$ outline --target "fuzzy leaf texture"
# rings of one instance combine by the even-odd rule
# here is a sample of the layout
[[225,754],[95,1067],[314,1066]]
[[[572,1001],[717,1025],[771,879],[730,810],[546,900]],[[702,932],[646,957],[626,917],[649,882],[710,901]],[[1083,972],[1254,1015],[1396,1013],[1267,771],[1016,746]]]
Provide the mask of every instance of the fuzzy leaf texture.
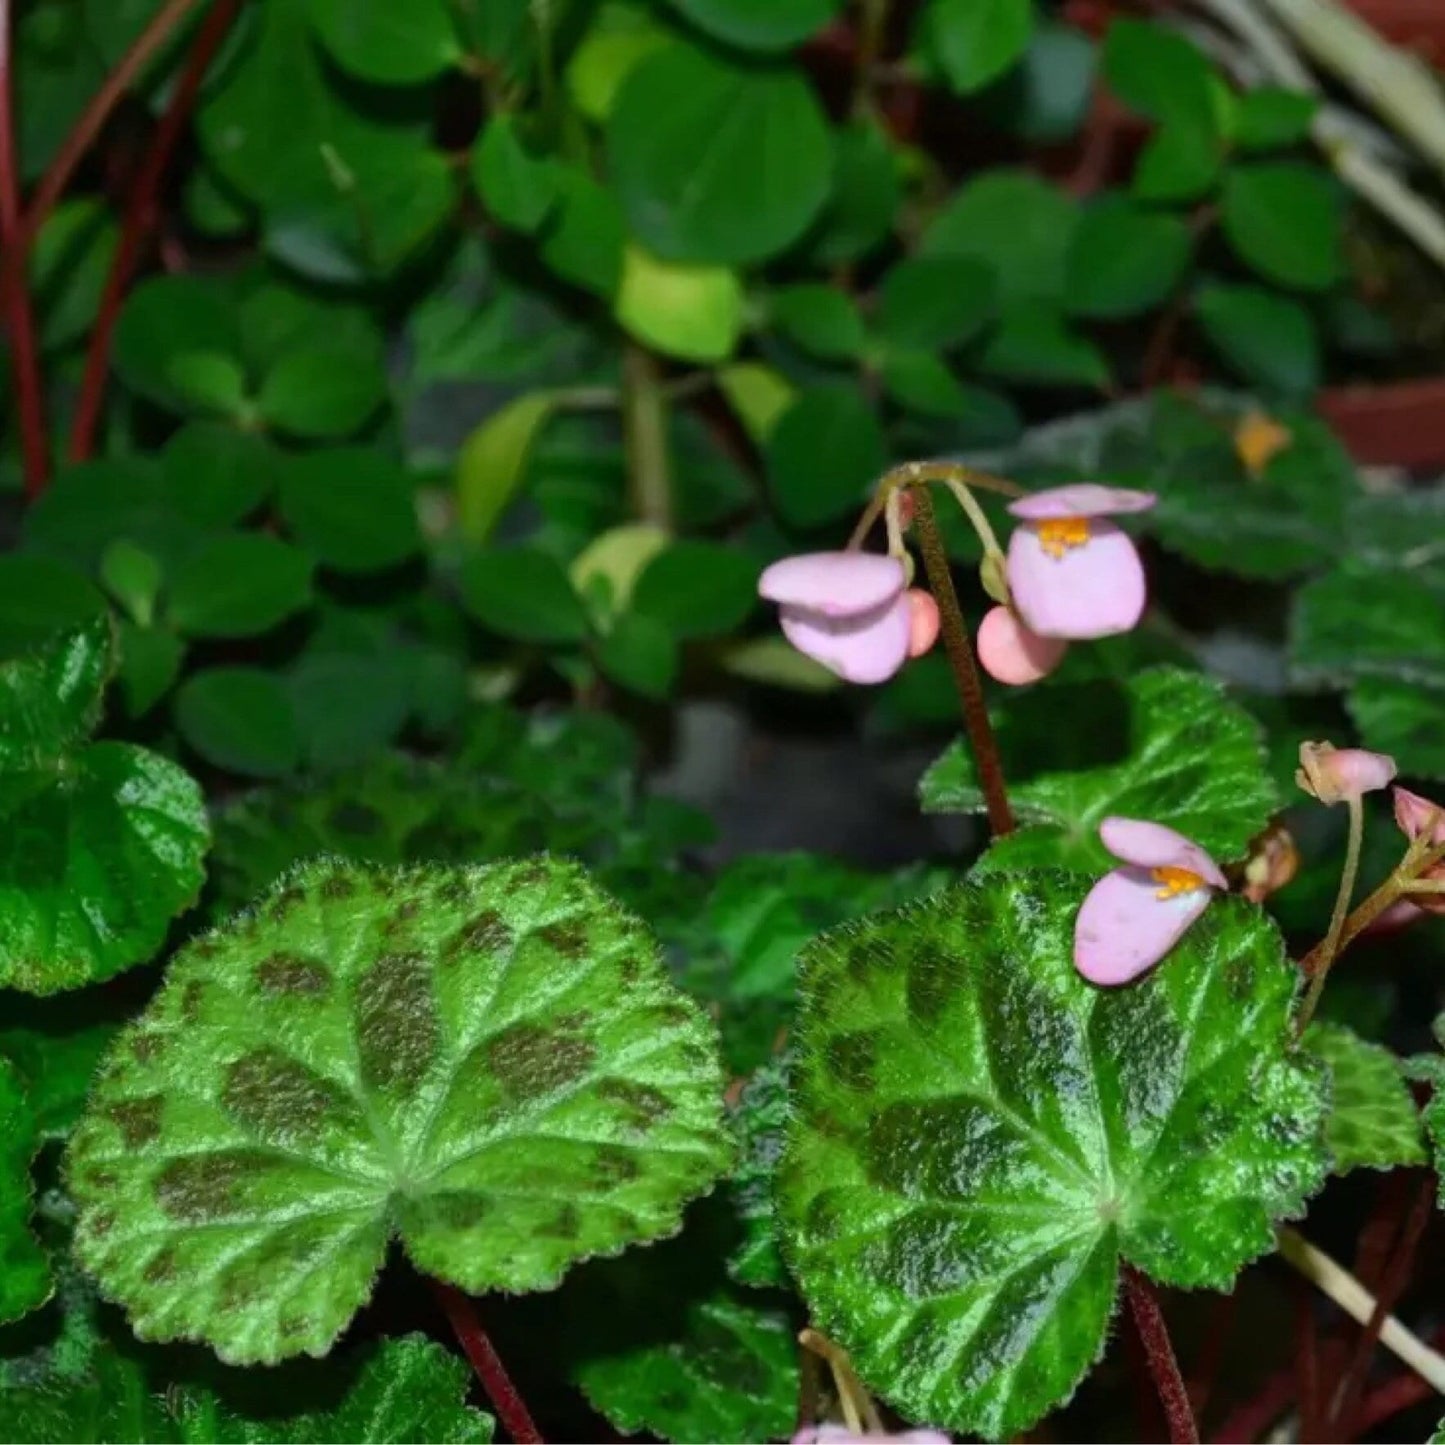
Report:
[[716,1036],[698,1008],[667,983],[654,938],[591,883],[581,867],[543,857],[494,867],[381,871],[321,859],[290,874],[253,911],[183,949],[156,999],[110,1051],[69,1151],[69,1184],[80,1208],[76,1254],[144,1339],[203,1339],[228,1363],[273,1362],[300,1352],[324,1353],[367,1297],[394,1234],[416,1267],[473,1292],[549,1289],[575,1261],[675,1232],[684,1202],[704,1191],[728,1164]]
[[0,1324],[16,1320],[42,1305],[51,1293],[51,1275],[45,1253],[29,1228],[34,1192],[29,1168],[41,1142],[36,1117],[17,1071],[4,1057],[0,1057]]
[[[983,865],[992,870],[1045,864],[1098,873],[1115,865],[1096,837],[1099,822],[1116,814],[1165,824],[1195,841],[1221,861],[1239,858],[1278,805],[1277,790],[1269,775],[1261,729],[1246,712],[1229,701],[1220,684],[1198,673],[1157,667],[1129,677],[1121,689],[1102,685],[1058,686],[1007,699],[1008,711],[998,720],[1005,768],[1020,829],[993,843]],[[925,811],[982,813],[986,806],[966,744],[960,739],[933,765],[919,785]],[[1040,755],[1067,760],[1068,765],[1029,775]]]
[[1426,1160],[1420,1116],[1397,1059],[1389,1050],[1364,1040],[1343,1024],[1313,1022],[1304,1038],[1305,1048],[1328,1065],[1332,1079],[1332,1095],[1325,1140],[1333,1157],[1335,1172],[1342,1174],[1361,1167],[1385,1169],[1423,1164]]
[[1290,1051],[1290,1020],[1298,979],[1272,923],[1244,901],[1219,898],[1162,965],[1133,986],[1105,991],[1082,980],[1071,962],[1072,923],[1085,889],[1068,874],[1041,871],[989,876],[819,939],[804,955],[791,1121],[776,1189],[785,1250],[818,1327],[850,1351],[864,1381],[916,1422],[1008,1439],[1067,1398],[1102,1351],[1124,1259],[1168,1286],[1227,1289],[1243,1265],[1272,1248],[1276,1220],[1299,1215],[1326,1175],[1324,1070]]
[[200,788],[186,772],[153,752],[129,744],[87,741],[99,720],[102,695],[114,663],[111,623],[104,618],[34,654],[0,665],[0,871],[0,986],[44,994],[101,980],[152,956],[163,942],[171,919],[194,899],[202,883],[209,832]]

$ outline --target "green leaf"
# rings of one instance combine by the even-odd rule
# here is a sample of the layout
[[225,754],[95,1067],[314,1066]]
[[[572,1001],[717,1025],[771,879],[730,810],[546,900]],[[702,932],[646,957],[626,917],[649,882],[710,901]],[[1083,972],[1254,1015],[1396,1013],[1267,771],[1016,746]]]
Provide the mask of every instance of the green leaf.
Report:
[[11,656],[47,642],[58,633],[83,626],[107,614],[106,599],[85,574],[66,563],[40,554],[14,552],[0,556],[0,654]]
[[44,351],[61,350],[84,338],[92,325],[118,242],[120,232],[107,206],[102,201],[86,198],[61,203],[48,217],[36,237],[29,258],[30,285],[40,325],[40,340]]
[[1132,317],[1163,302],[1175,288],[1189,263],[1193,241],[1187,224],[1176,217],[1152,213],[1120,197],[1106,199],[1084,213],[1069,258],[1068,309],[1075,315],[1104,319]]
[[349,767],[384,749],[396,739],[408,720],[412,702],[402,657],[394,653],[373,654],[311,651],[291,669],[287,683],[306,767],[317,773]]
[[540,253],[547,266],[564,279],[604,299],[613,299],[621,282],[627,236],[622,212],[615,194],[579,170],[568,168],[558,172],[559,201],[542,234]]
[[1034,21],[1032,0],[933,0],[925,18],[929,42],[954,90],[964,95],[977,90],[1000,76],[1021,58],[1031,38]]
[[463,54],[446,0],[409,0],[400,7],[388,0],[307,0],[310,18],[327,49],[343,68],[364,80],[384,84],[415,84],[430,80],[459,61]]
[[574,1262],[677,1230],[682,1203],[705,1190],[727,1162],[716,1043],[700,1010],[666,982],[655,940],[572,865],[543,858],[486,868],[370,872],[323,859],[293,873],[251,914],[181,950],[161,991],[110,1053],[71,1145],[68,1177],[80,1210],[76,1253],[145,1339],[202,1338],[228,1363],[256,1363],[327,1350],[368,1296],[394,1233],[415,1265],[471,1292],[549,1289]]
[[891,268],[883,280],[879,297],[878,325],[883,336],[892,344],[926,350],[950,348],[973,340],[994,310],[994,281],[991,269],[978,260],[949,256],[907,258]]
[[295,770],[300,761],[301,743],[294,707],[284,684],[275,674],[251,667],[216,667],[192,674],[175,694],[175,720],[185,742],[210,764],[233,772],[260,777],[280,777]]
[[279,472],[278,499],[282,518],[296,540],[323,564],[346,572],[367,572],[396,565],[415,555],[421,547],[412,479],[400,465],[377,449],[357,447],[317,450],[286,457]]
[[657,260],[641,248],[630,244],[624,252],[622,275],[615,307],[616,317],[628,332],[646,345],[666,355],[701,364],[725,362],[736,349],[744,325],[744,294],[736,272],[717,266],[683,266]]
[[0,1056],[0,1201],[0,1324],[16,1320],[41,1306],[53,1292],[47,1255],[30,1231],[29,1222],[33,1201],[31,1162],[41,1143],[36,1118],[17,1071],[6,1058]]
[[1222,200],[1221,223],[1225,235],[1241,259],[1266,278],[1281,285],[1320,291],[1336,283],[1345,272],[1342,254],[1343,216],[1340,195],[1335,181],[1322,169],[1301,163],[1277,162],[1234,166],[1226,173]]
[[1303,1038],[1304,1049],[1326,1063],[1332,1077],[1332,1092],[1325,1134],[1335,1173],[1342,1174],[1358,1168],[1390,1169],[1426,1163],[1419,1114],[1396,1057],[1387,1049],[1362,1039],[1342,1023],[1313,1022]]
[[536,392],[516,398],[491,415],[470,434],[457,456],[457,504],[461,532],[467,540],[479,543],[488,541],[495,526],[525,479],[527,462],[538,435],[557,407],[554,396],[546,392]]
[[310,603],[312,563],[301,551],[266,534],[248,533],[220,537],[198,549],[173,571],[170,581],[167,614],[172,625],[185,634],[206,637],[245,637],[265,632]]
[[174,434],[162,454],[161,486],[157,490],[157,510],[164,513],[175,512],[200,527],[223,528],[237,524],[256,511],[271,490],[276,454],[264,440],[219,423],[189,422]]
[[679,665],[679,646],[674,634],[662,623],[641,613],[629,612],[620,616],[596,645],[596,662],[606,676],[620,685],[647,697],[662,699],[667,697],[676,679]]
[[1328,1093],[1321,1071],[1291,1049],[1291,1013],[1299,978],[1272,923],[1242,899],[1218,898],[1161,965],[1132,986],[1101,990],[1082,979],[1072,964],[1072,924],[1084,882],[1048,872],[993,875],[818,940],[804,955],[792,1116],[776,1189],[786,1252],[817,1326],[848,1351],[864,1382],[910,1418],[994,1439],[1012,1437],[1068,1397],[1103,1350],[1122,1259],[1168,1286],[1227,1290],[1244,1264],[1273,1248],[1275,1221],[1299,1215],[1329,1168],[1322,1136]]
[[902,199],[901,169],[888,139],[875,121],[864,118],[846,124],[834,134],[836,157],[831,189],[823,208],[809,232],[809,248],[816,261],[825,266],[857,261],[877,249],[891,234]]
[[535,154],[519,131],[516,116],[503,112],[490,117],[472,152],[472,180],[482,201],[500,224],[530,234],[536,231],[547,217],[558,199],[556,164],[551,158]]
[[1317,96],[1272,86],[1265,86],[1245,92],[1240,98],[1236,112],[1233,136],[1234,143],[1243,152],[1289,147],[1306,139],[1320,103]]
[[611,113],[619,88],[637,64],[675,38],[672,30],[663,27],[663,17],[650,7],[643,8],[624,0],[605,0],[595,11],[567,61],[565,79],[569,96],[582,115],[596,124],[603,124]]
[[1346,698],[1347,708],[1366,746],[1394,757],[1403,773],[1438,779],[1445,778],[1445,734],[1438,723],[1445,707],[1445,689],[1429,689],[1383,677],[1366,677],[1353,684]]
[[1011,381],[1047,385],[1076,385],[1103,388],[1110,382],[1108,358],[1088,339],[1070,329],[1062,313],[1050,302],[1022,302],[1007,309],[987,342],[980,364],[985,373]]
[[861,505],[887,465],[887,451],[880,423],[858,389],[846,385],[821,385],[803,391],[777,421],[765,444],[766,470],[779,511],[789,523],[809,528],[838,518]]
[[200,789],[186,773],[163,757],[127,743],[86,741],[98,721],[102,693],[114,662],[109,620],[101,620],[33,655],[0,665],[0,812],[8,845],[0,859],[0,985],[45,994],[103,979],[152,956],[164,940],[171,919],[193,901],[200,888],[210,835]]
[[354,345],[329,345],[322,336],[303,349],[288,352],[267,372],[255,402],[260,416],[271,426],[305,440],[327,440],[350,437],[374,415],[386,399],[386,380],[380,351],[358,350]]
[[990,120],[1004,132],[1036,144],[1055,144],[1076,136],[1086,117],[1095,85],[1097,48],[1093,41],[1073,25],[1040,20],[1019,64],[979,97]]
[[144,280],[131,292],[120,315],[115,338],[115,366],[122,381],[135,392],[160,405],[177,411],[208,410],[235,417],[244,409],[246,382],[240,359],[240,339],[235,308],[219,287],[193,276],[165,275]]
[[179,675],[186,649],[185,643],[172,633],[123,621],[120,627],[120,664],[117,677],[128,713],[134,718],[143,717],[173,687]]
[[858,358],[866,343],[865,327],[856,303],[847,292],[825,283],[813,282],[782,287],[772,295],[772,317],[781,331],[804,351],[826,360],[846,360]]
[[79,1118],[100,1056],[121,1025],[113,1005],[96,991],[68,998],[62,1017],[48,1000],[13,999],[8,1003],[5,1025],[0,1028],[0,1054],[12,1061],[23,1084],[38,1136],[47,1140],[65,1137]]
[[[1001,739],[1012,801],[1022,827],[997,841],[986,857],[990,869],[1046,864],[1099,874],[1116,865],[1097,838],[1098,823],[1114,814],[1165,824],[1195,841],[1221,863],[1241,858],[1279,804],[1269,771],[1260,727],[1244,710],[1229,702],[1220,684],[1200,674],[1173,668],[1152,668],[1128,677],[1122,690],[1096,685],[1058,685],[1013,700]],[[919,788],[925,810],[932,812],[983,812],[984,805],[969,751],[960,740],[928,771]],[[1114,755],[1081,760],[1083,766],[1038,768],[1041,738],[1059,731],[1059,718],[1068,718],[1079,734],[1073,745]]]
[[756,1070],[741,1092],[731,1115],[738,1142],[739,1162],[729,1181],[728,1189],[744,1231],[727,1262],[728,1272],[737,1282],[755,1288],[790,1288],[791,1282],[780,1251],[774,1203],[774,1175],[782,1152],[785,1127],[791,1111],[785,1066],[773,1061]]
[[588,1267],[563,1288],[571,1375],[593,1406],[622,1434],[646,1433],[676,1442],[747,1442],[785,1438],[794,1420],[798,1383],[796,1328],[783,1297],[739,1289],[727,1279],[723,1255],[737,1228],[720,1200],[708,1200],[690,1213],[681,1238]]
[[797,240],[819,211],[828,193],[832,160],[831,142],[824,116],[807,82],[796,71],[733,65],[716,55],[679,43],[656,52],[638,66],[624,83],[607,127],[607,146],[612,181],[634,232],[659,258],[735,266],[767,259]]
[[1213,129],[1214,109],[1211,96],[1212,68],[1205,56],[1189,39],[1159,24],[1128,19],[1115,19],[1110,25],[1103,48],[1103,72],[1110,87],[1125,105],[1155,121],[1207,132]]
[[920,247],[924,256],[967,257],[987,264],[995,272],[1000,300],[1006,303],[1032,297],[1063,298],[1067,287],[1067,261],[1079,215],[1077,204],[1064,192],[1031,172],[1003,169],[983,172],[966,183],[925,232]]
[[632,597],[632,609],[662,624],[675,637],[684,640],[721,636],[737,630],[754,610],[757,598],[757,565],[748,554],[730,545],[694,540],[678,540],[659,553],[640,573]]
[[532,546],[516,545],[475,551],[465,562],[460,577],[464,606],[481,625],[507,638],[542,644],[556,644],[583,641],[588,633],[588,615],[561,565],[550,555]]
[[1152,203],[1179,204],[1195,201],[1209,193],[1217,183],[1223,163],[1223,148],[1213,133],[1203,128],[1177,122],[1164,124],[1149,140],[1140,154],[1131,185],[1132,192],[1139,200]]
[[1270,392],[1293,398],[1310,396],[1320,385],[1323,369],[1320,338],[1313,316],[1297,302],[1258,287],[1210,284],[1202,286],[1195,300],[1196,313],[1206,336],[1224,358],[1247,382]]
[[887,395],[903,407],[927,416],[962,418],[972,410],[974,399],[971,388],[966,388],[940,358],[932,352],[890,349],[883,354],[881,376]]
[[843,0],[669,0],[673,7],[702,30],[731,45],[762,51],[782,51],[794,46],[825,26],[842,7]]

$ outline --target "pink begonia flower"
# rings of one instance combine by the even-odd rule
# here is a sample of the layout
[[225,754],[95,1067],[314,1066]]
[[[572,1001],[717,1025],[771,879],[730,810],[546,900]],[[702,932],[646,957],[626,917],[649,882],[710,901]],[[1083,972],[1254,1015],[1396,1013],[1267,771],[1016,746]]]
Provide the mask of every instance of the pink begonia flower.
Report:
[[941,619],[938,604],[931,594],[921,589],[913,588],[906,593],[910,604],[910,619],[909,658],[918,658],[929,652],[938,639],[941,628]]
[[919,1445],[950,1445],[950,1435],[927,1429],[914,1429],[892,1434],[877,1435],[855,1434],[845,1425],[826,1423],[804,1428],[792,1436],[792,1445],[870,1445],[870,1442],[883,1440],[915,1442]]
[[1009,607],[998,605],[986,612],[977,632],[976,649],[980,664],[997,681],[1013,686],[1027,685],[1039,680],[1054,670],[1061,663],[1069,644],[1062,639],[1040,636],[1029,630]]
[[1111,986],[1130,982],[1162,959],[1206,909],[1215,889],[1224,890],[1228,883],[1215,861],[1199,846],[1168,827],[1150,822],[1109,816],[1100,824],[1099,835],[1107,850],[1123,864],[1100,879],[1087,896],[1075,921],[1074,962],[1079,972],[1092,983]]
[[1430,846],[1445,845],[1445,807],[1396,785],[1393,789],[1394,812],[1397,823],[1411,843],[1429,831]]
[[767,567],[759,580],[759,594],[780,606],[780,625],[790,643],[844,680],[859,684],[878,684],[892,677],[908,659],[913,630],[914,607],[907,592],[905,566],[896,557],[860,552],[824,552],[786,558]]
[[1139,622],[1146,602],[1146,584],[1141,560],[1132,539],[1106,517],[1146,510],[1156,504],[1155,494],[1083,483],[1038,492],[1011,503],[1008,510],[1025,524],[1013,530],[1007,557],[1007,576],[1014,605],[1023,623],[1038,636],[1067,639],[1094,639],[1129,631]]
[[1382,789],[1391,783],[1397,772],[1396,762],[1391,756],[1359,749],[1338,749],[1328,742],[1304,742],[1299,746],[1300,767],[1296,773],[1296,783],[1303,790],[1323,803],[1331,805],[1348,800],[1358,800],[1367,792]]

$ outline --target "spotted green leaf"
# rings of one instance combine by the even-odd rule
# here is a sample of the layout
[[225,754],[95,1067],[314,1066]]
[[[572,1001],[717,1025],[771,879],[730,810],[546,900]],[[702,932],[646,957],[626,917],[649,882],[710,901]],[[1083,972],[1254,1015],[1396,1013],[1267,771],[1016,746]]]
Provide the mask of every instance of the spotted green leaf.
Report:
[[110,620],[103,618],[41,651],[0,665],[0,820],[5,841],[0,850],[0,985],[44,994],[105,978],[152,956],[164,940],[171,919],[192,901],[201,885],[209,832],[199,787],[189,775],[168,760],[135,745],[87,740],[99,719],[102,694],[115,662]]
[[[1279,804],[1258,724],[1242,709],[1230,702],[1220,684],[1202,675],[1162,666],[1133,675],[1120,689],[1104,684],[1058,686],[1008,700],[1008,712],[999,722],[1011,799],[1022,827],[993,845],[985,859],[990,869],[1047,864],[1093,873],[1114,865],[1096,836],[1099,823],[1110,814],[1163,823],[1197,842],[1222,862],[1240,857]],[[925,809],[934,812],[982,812],[985,806],[967,746],[960,740],[927,772],[920,787]],[[1040,755],[1052,759],[1047,770],[1037,770]]]
[[1298,980],[1275,927],[1254,907],[1236,899],[1217,899],[1171,955],[1136,985],[1099,990],[1072,967],[1071,934],[1084,882],[1054,871],[989,876],[819,939],[804,955],[791,1121],[776,1190],[785,1251],[819,1328],[849,1350],[865,1382],[915,1421],[1007,1439],[1067,1398],[1103,1349],[1122,1259],[1169,1286],[1227,1289],[1244,1264],[1272,1248],[1275,1220],[1298,1215],[1326,1175],[1324,1070],[1292,1052],[1290,1017]]
[[778,1246],[773,1197],[773,1181],[789,1110],[785,1070],[779,1062],[770,1062],[758,1070],[745,1086],[733,1110],[733,1125],[739,1142],[739,1160],[731,1179],[729,1189],[743,1232],[728,1259],[728,1272],[740,1283],[760,1288],[787,1288],[791,1284]]
[[679,1239],[586,1268],[568,1283],[564,1297],[570,1347],[576,1358],[569,1372],[595,1408],[623,1433],[647,1432],[675,1442],[748,1442],[786,1438],[794,1417],[798,1392],[796,1327],[781,1295],[739,1288],[728,1280],[722,1262],[732,1222],[720,1200],[707,1200],[691,1213]]
[[52,1289],[47,1257],[30,1230],[33,1189],[29,1167],[41,1141],[35,1115],[18,1072],[8,1060],[0,1056],[0,1324],[15,1320],[44,1304]]
[[1363,1167],[1384,1169],[1425,1163],[1419,1114],[1395,1056],[1387,1049],[1364,1040],[1343,1024],[1315,1021],[1304,1037],[1305,1048],[1326,1063],[1332,1076],[1332,1098],[1325,1136],[1337,1174]]
[[20,999],[7,1002],[5,1022],[0,1027],[0,1054],[11,1060],[23,1081],[40,1136],[49,1139],[65,1137],[80,1115],[87,1090],[103,1050],[119,1029],[119,1011],[114,1001],[93,990],[67,1000],[64,1010],[56,1010],[48,999]]
[[69,1151],[69,1182],[80,1209],[76,1253],[144,1339],[203,1339],[228,1363],[251,1363],[325,1351],[367,1298],[393,1236],[418,1268],[472,1291],[549,1289],[574,1262],[675,1231],[684,1201],[704,1191],[728,1163],[715,1035],[698,1008],[667,983],[655,940],[572,864],[543,857],[494,867],[381,871],[321,859],[290,874],[250,912],[182,949],[157,997],[110,1051]]

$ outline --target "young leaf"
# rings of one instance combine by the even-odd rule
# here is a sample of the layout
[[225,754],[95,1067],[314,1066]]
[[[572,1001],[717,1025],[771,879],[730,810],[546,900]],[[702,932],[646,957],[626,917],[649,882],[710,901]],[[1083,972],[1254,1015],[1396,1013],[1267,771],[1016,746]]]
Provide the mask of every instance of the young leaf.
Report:
[[1241,1267],[1273,1247],[1275,1221],[1299,1215],[1329,1169],[1322,1134],[1328,1096],[1322,1069],[1291,1050],[1291,1012],[1299,980],[1275,927],[1255,908],[1235,898],[1217,899],[1162,964],[1133,986],[1103,990],[1084,981],[1072,965],[1072,925],[1085,885],[1061,874],[1021,872],[984,878],[819,939],[804,955],[791,1121],[776,1190],[785,1251],[819,1328],[848,1350],[864,1381],[912,1419],[992,1438],[1010,1438],[1068,1397],[1103,1349],[1122,1259],[1170,1286],[1227,1290]]
[[605,675],[620,685],[647,697],[665,699],[673,686],[679,666],[679,646],[676,636],[664,623],[642,613],[628,612],[617,618],[609,630],[596,645],[595,660]]
[[1330,1110],[1326,1123],[1325,1137],[1336,1173],[1343,1174],[1357,1168],[1389,1169],[1422,1164],[1426,1161],[1419,1114],[1396,1057],[1387,1049],[1364,1040],[1343,1024],[1314,1021],[1303,1038],[1304,1049],[1323,1060],[1333,1077]]
[[194,900],[202,883],[209,830],[200,788],[184,771],[166,759],[134,745],[86,740],[98,720],[103,689],[114,664],[110,622],[103,619],[33,655],[0,665],[0,809],[7,845],[0,857],[0,985],[45,994],[103,979],[148,958],[160,947],[172,918]]
[[53,1289],[46,1254],[30,1231],[29,1222],[33,1199],[31,1164],[41,1142],[36,1117],[18,1072],[6,1058],[0,1055],[0,1325],[20,1318],[43,1304]]
[[267,371],[256,399],[257,412],[269,425],[298,438],[314,441],[352,437],[378,410],[386,398],[386,379],[380,352],[359,351],[347,345],[328,344],[324,336],[307,345],[286,353]]
[[490,117],[472,151],[471,178],[488,211],[500,224],[531,235],[545,222],[558,198],[556,161],[533,152],[512,114],[500,112]]
[[[1162,823],[1186,835],[1222,862],[1239,858],[1279,804],[1275,785],[1269,772],[1261,729],[1251,716],[1229,701],[1221,684],[1198,673],[1157,667],[1133,675],[1120,691],[1088,685],[1035,692],[1030,709],[1011,698],[1011,716],[1003,731],[1006,773],[1012,759],[1010,795],[1022,827],[994,843],[985,860],[991,870],[1045,864],[1100,874],[1115,865],[1096,836],[1099,823],[1110,814]],[[982,812],[984,807],[969,751],[960,740],[933,765],[919,785],[924,807],[929,812]],[[1028,772],[1027,759],[1038,758],[1040,739],[1073,729],[1072,749],[1101,747],[1109,760],[1085,753],[1078,766]]]
[[829,266],[857,260],[873,252],[890,236],[902,198],[901,167],[888,138],[873,119],[862,118],[848,123],[834,134],[836,158],[831,191],[819,216],[810,229],[808,243],[811,255],[822,265]]
[[76,1253],[145,1339],[203,1338],[228,1363],[255,1363],[326,1351],[367,1297],[394,1234],[417,1267],[471,1291],[549,1289],[575,1261],[675,1231],[684,1202],[706,1190],[728,1162],[715,1036],[699,1010],[667,982],[655,940],[590,882],[579,866],[543,858],[491,867],[378,872],[320,859],[292,873],[250,913],[181,950],[159,995],[111,1050],[71,1144],[68,1179],[80,1209]]
[[1006,310],[988,341],[981,359],[981,368],[992,376],[1021,383],[1048,385],[1075,385],[1102,388],[1109,384],[1109,363],[1103,352],[1089,339],[1069,329],[1062,313],[1050,302],[1024,302]]
[[1117,19],[1109,27],[1103,50],[1104,76],[1119,99],[1132,109],[1161,124],[1175,123],[1205,130],[1212,127],[1213,109],[1210,95],[1212,70],[1206,55],[1187,38],[1163,26],[1143,20]]
[[677,42],[651,55],[631,72],[621,88],[607,128],[607,155],[616,190],[636,236],[662,259],[733,266],[767,259],[797,240],[824,204],[831,177],[831,140],[823,114],[805,78],[790,69],[732,65],[723,55]]
[[726,362],[736,348],[744,326],[744,298],[742,284],[735,272],[720,266],[684,266],[657,260],[642,248],[631,244],[624,251],[622,274],[614,309],[617,319],[636,339],[669,356],[703,364]]
[[1307,137],[1320,104],[1317,96],[1273,86],[1263,86],[1246,92],[1240,97],[1235,116],[1233,140],[1241,151],[1278,149],[1297,144]]

